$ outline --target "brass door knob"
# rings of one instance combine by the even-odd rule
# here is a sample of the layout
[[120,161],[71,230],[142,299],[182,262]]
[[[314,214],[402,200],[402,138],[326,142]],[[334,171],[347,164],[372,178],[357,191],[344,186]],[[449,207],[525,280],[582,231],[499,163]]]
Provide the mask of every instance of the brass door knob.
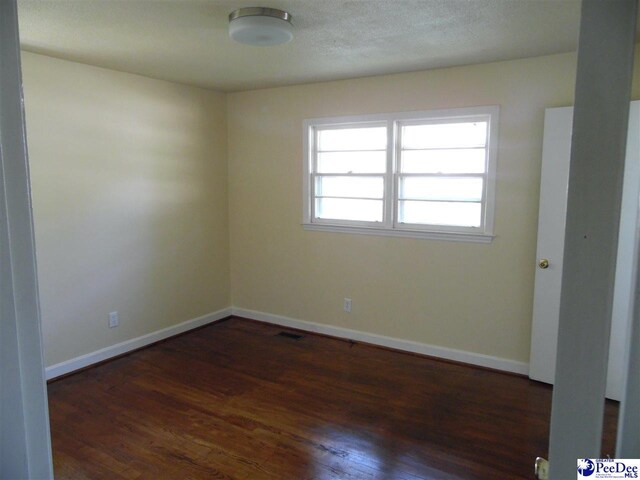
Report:
[[547,269],[549,267],[549,263],[548,259],[541,259],[538,264],[539,268],[543,269]]
[[549,462],[545,459],[541,457],[537,457],[535,463],[535,475],[536,479],[541,480],[549,480]]

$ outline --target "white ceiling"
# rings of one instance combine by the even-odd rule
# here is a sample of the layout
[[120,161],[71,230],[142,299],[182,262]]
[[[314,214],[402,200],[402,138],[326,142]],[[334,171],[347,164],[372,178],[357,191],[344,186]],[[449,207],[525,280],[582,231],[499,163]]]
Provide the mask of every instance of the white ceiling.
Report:
[[[281,85],[357,77],[528,57],[576,50],[580,8],[579,0],[199,0],[18,0],[22,46],[25,50],[75,61],[177,82],[226,91],[234,91]],[[295,29],[293,42],[279,47],[255,47],[238,44],[228,39],[227,18],[230,12],[243,6],[266,6],[286,10],[292,14]]]

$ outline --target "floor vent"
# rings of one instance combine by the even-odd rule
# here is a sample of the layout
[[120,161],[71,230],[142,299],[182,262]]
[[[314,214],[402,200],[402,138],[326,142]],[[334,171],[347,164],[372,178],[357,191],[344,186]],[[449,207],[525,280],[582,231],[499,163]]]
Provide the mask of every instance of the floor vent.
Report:
[[295,340],[299,340],[304,337],[301,335],[296,334],[288,332],[282,331],[277,334],[277,336],[283,337]]

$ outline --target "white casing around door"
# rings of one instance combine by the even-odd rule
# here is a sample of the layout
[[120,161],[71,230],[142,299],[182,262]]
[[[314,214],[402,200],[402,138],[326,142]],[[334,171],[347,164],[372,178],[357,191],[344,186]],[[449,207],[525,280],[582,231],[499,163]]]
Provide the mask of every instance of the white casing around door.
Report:
[[[566,215],[573,112],[573,107],[548,108],[545,113],[536,264],[543,259],[548,259],[548,268],[536,267],[531,349],[529,378],[550,384],[554,383],[556,359]],[[631,103],[627,152],[625,170],[613,309],[606,397],[617,400],[621,399],[624,376],[625,343],[630,318],[633,287],[633,262],[640,182],[640,102],[636,101]]]

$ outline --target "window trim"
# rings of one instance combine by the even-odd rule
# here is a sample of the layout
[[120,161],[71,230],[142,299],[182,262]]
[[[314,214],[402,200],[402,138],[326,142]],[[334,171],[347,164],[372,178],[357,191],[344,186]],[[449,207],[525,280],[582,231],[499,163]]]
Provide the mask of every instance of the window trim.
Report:
[[[302,225],[305,230],[316,231],[416,238],[483,243],[491,243],[493,237],[495,198],[495,188],[498,141],[499,105],[474,107],[349,116],[315,118],[303,120],[304,159],[303,164],[303,214]],[[483,191],[482,211],[483,227],[454,227],[443,225],[406,224],[397,222],[398,199],[396,195],[401,175],[397,170],[401,148],[399,130],[403,125],[435,123],[460,123],[465,121],[482,119],[488,123],[486,170],[485,174],[478,174],[486,179]],[[372,222],[347,220],[313,219],[313,208],[311,194],[316,169],[315,146],[316,135],[311,133],[325,126],[332,129],[380,125],[387,123],[387,173],[378,175],[384,177],[384,198],[391,201],[384,201],[383,222]]]

